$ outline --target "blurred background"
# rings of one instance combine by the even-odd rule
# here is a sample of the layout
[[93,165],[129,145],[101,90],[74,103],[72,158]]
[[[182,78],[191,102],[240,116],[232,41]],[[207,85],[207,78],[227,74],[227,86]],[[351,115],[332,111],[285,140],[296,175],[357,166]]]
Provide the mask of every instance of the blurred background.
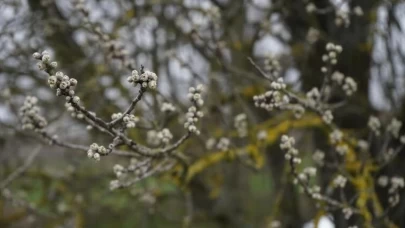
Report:
[[[269,85],[247,58],[249,57],[262,67],[270,58],[280,61],[280,75],[296,92],[304,92],[321,85],[324,75],[321,71],[326,43],[331,42],[342,45],[343,50],[335,69],[354,78],[358,84],[357,93],[334,111],[336,124],[363,138],[369,115],[377,115],[384,123],[394,116],[404,120],[405,10],[405,2],[398,0],[151,0],[87,0],[83,3],[89,11],[89,19],[98,29],[121,45],[138,70],[142,65],[158,75],[158,90],[147,94],[135,111],[145,127],[131,130],[129,134],[134,140],[147,144],[147,133],[164,125],[171,130],[176,139],[183,134],[184,114],[189,106],[186,96],[189,87],[200,83],[206,85],[205,101],[201,135],[188,141],[179,149],[188,157],[193,170],[187,183],[179,183],[179,174],[175,170],[145,179],[126,189],[111,192],[107,186],[114,177],[112,168],[115,163],[129,163],[127,158],[110,156],[97,163],[88,159],[84,152],[45,144],[36,133],[21,130],[17,112],[27,95],[38,97],[42,113],[48,120],[47,132],[66,142],[87,146],[94,142],[108,144],[110,139],[94,130],[87,130],[84,121],[73,118],[65,111],[64,99],[56,96],[46,83],[47,75],[38,70],[32,54],[37,51],[49,51],[63,72],[79,81],[77,91],[86,107],[102,118],[109,119],[112,113],[125,110],[138,91],[125,81],[130,73],[121,62],[111,58],[105,45],[85,24],[85,18],[70,0],[0,0],[0,182],[20,167],[24,167],[24,173],[2,190],[5,197],[0,198],[0,227],[254,227],[301,227],[307,222],[328,214],[317,209],[316,204],[303,194],[291,182],[284,156],[278,146],[278,137],[288,131],[291,121],[297,121],[293,128],[306,164],[313,163],[311,157],[316,148],[326,148],[327,141],[319,125],[309,113],[299,122],[288,112],[268,112],[254,107],[252,97],[265,91]],[[240,156],[230,156],[209,145],[218,142],[222,138],[230,139],[231,147],[249,151]],[[405,157],[401,154],[391,165],[371,175],[377,176],[382,174],[403,176],[405,169],[402,163]],[[240,113],[246,113],[249,131],[246,137],[238,139],[233,120]],[[404,227],[405,203],[401,202],[396,211],[388,214],[398,227]],[[340,211],[333,211],[329,214],[335,227],[349,227]],[[167,116],[160,112],[163,101],[175,104],[177,112]],[[316,182],[326,187],[331,171],[324,167]],[[386,192],[376,187],[378,198],[383,208],[387,205]],[[385,142],[376,140],[370,144],[372,151]],[[344,98],[337,93],[332,99],[340,101]],[[374,227],[387,227],[378,223]]]

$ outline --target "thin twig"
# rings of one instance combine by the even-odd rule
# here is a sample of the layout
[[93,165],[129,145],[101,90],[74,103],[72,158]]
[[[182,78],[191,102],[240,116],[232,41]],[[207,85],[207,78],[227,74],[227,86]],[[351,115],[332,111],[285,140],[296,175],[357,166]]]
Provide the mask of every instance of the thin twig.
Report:
[[112,127],[118,123],[123,119],[125,115],[129,114],[133,111],[136,106],[136,105],[141,99],[143,95],[146,90],[146,89],[141,86],[141,87],[138,94],[132,101],[130,105],[127,109],[122,115],[121,117],[114,120],[108,123],[107,126],[111,128]]
[[42,149],[42,145],[40,145],[35,148],[21,166],[19,167],[13,172],[4,180],[0,183],[0,190],[2,190],[7,187],[10,183],[16,179],[26,171],[30,166],[34,160],[41,150]]

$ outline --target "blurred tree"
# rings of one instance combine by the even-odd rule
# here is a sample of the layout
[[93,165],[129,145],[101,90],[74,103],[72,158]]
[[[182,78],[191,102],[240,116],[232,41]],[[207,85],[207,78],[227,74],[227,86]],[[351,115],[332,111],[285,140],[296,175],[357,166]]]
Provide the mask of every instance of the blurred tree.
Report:
[[[36,160],[4,188],[4,201],[0,201],[0,226],[73,226],[78,227],[107,226],[177,227],[181,225],[193,227],[301,227],[304,222],[331,212],[337,228],[356,224],[360,227],[402,227],[404,223],[402,216],[405,204],[401,201],[393,212],[388,200],[392,193],[378,185],[378,176],[397,176],[404,172],[401,143],[389,134],[390,120],[395,116],[403,116],[404,53],[403,34],[405,3],[398,0],[236,0],[191,0],[123,1],[91,0],[84,1],[40,0],[5,0],[0,3],[0,147],[0,181],[12,175],[38,141],[45,141],[61,147],[45,146]],[[294,166],[285,160],[285,151],[279,148],[279,138],[288,132],[295,137],[305,166],[316,166],[313,156],[318,149],[325,151],[326,161],[332,163],[318,168],[318,179],[314,180],[328,196],[355,208],[355,216],[347,220],[341,205],[336,208],[304,196],[291,180],[294,176]],[[59,66],[52,68],[45,60],[38,61],[51,76],[60,70],[79,82],[75,91],[84,107],[105,122],[98,123],[91,115],[78,118],[83,112],[73,112],[73,118],[65,114],[61,98],[55,98],[54,91],[47,87],[45,73],[37,70],[32,55],[37,50],[42,59],[46,48]],[[146,167],[139,182],[121,191],[109,193],[106,187],[111,178],[110,170],[116,163],[126,167],[132,164],[127,157],[134,157]],[[292,104],[285,109],[269,112],[256,106],[252,98],[274,88],[265,77],[271,77],[273,84],[279,76],[286,82]],[[45,133],[37,134],[22,130],[18,110],[27,95],[36,96],[48,122]],[[198,136],[183,128],[190,103],[186,96],[188,88],[200,83],[208,87],[204,97],[202,124],[196,127],[202,132]],[[111,115],[128,110],[138,117],[135,129],[114,129],[127,135],[131,142],[117,142],[118,134],[109,124]],[[145,158],[134,152],[137,144],[161,151],[167,145],[152,142],[159,134],[175,145],[167,159]],[[135,68],[143,76],[148,69],[158,74],[158,89],[137,89],[126,80]],[[114,156],[102,157],[100,163],[84,160],[82,154],[72,151],[87,151],[89,145],[95,142],[105,146],[116,141]],[[351,151],[342,158],[337,155],[337,149],[327,137],[335,127],[351,138],[347,144]],[[319,108],[305,107],[306,113],[301,113],[309,93],[314,87],[320,90]],[[369,115],[378,116],[386,131],[378,137],[370,133]],[[347,92],[353,85],[344,81],[346,87],[334,82],[332,77],[336,71],[355,81],[355,95],[349,96]],[[341,191],[333,191],[333,180],[338,173],[349,177],[350,186]],[[366,152],[353,145],[356,140],[366,140],[369,147]],[[397,148],[395,160],[384,166],[386,154]],[[327,123],[325,118],[327,110],[332,111],[333,124]],[[342,48],[342,52],[325,48],[332,43]],[[7,203],[16,201],[23,207],[14,207]],[[289,111],[303,117],[296,121]],[[248,133],[240,137],[245,123]]]

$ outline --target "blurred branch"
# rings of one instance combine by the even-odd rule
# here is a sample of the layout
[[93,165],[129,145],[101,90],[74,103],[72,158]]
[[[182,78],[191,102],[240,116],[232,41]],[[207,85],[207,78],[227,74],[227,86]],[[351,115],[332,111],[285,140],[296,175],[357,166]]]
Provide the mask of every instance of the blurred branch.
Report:
[[34,160],[41,150],[42,149],[42,145],[38,145],[29,155],[22,165],[19,167],[13,172],[4,180],[0,182],[0,190],[2,190],[7,187],[10,183],[16,179],[26,171],[30,166]]

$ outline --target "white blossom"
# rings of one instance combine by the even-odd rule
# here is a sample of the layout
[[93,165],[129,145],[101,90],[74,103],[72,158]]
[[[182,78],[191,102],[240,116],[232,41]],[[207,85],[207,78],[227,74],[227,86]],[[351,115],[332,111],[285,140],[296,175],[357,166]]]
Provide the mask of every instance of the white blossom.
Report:
[[307,98],[317,101],[320,97],[321,95],[318,89],[318,88],[315,87],[313,88],[308,92],[306,94]]
[[119,180],[114,180],[110,181],[109,187],[111,191],[112,191],[119,188],[121,186]]
[[394,138],[398,138],[399,137],[399,133],[402,126],[402,122],[395,118],[394,117],[388,126],[387,126],[386,130],[390,133],[391,133]]
[[123,114],[119,112],[120,113],[114,113],[111,115],[111,119],[114,120],[122,118],[122,116]]
[[227,151],[229,148],[230,144],[230,140],[228,138],[224,137],[223,137],[219,139],[217,146],[218,149],[222,151]]
[[22,129],[40,131],[45,127],[47,126],[47,122],[45,118],[39,114],[40,108],[36,105],[38,101],[39,100],[35,97],[31,96],[27,96],[25,99],[23,106],[19,109],[19,115],[21,119],[22,125]]
[[353,8],[353,11],[356,16],[363,16],[364,14],[363,9],[359,6],[357,6]]
[[281,138],[280,148],[284,150],[287,150],[293,148],[295,144],[295,139],[292,137],[287,136],[289,135],[283,135]]
[[164,102],[161,106],[161,110],[162,112],[171,113],[176,111],[176,109],[174,105],[168,102]]
[[99,146],[98,144],[94,143],[93,142],[90,146],[88,152],[87,150],[87,155],[88,157],[93,159],[97,161],[99,161],[101,157],[101,155],[106,155],[107,153],[107,149],[103,146]]
[[317,150],[313,153],[312,157],[315,163],[321,166],[325,165],[324,164],[325,153],[324,152],[320,150]]
[[248,134],[247,118],[246,114],[242,113],[240,114],[238,114],[234,119],[234,126],[236,129],[240,138],[246,137]]
[[205,146],[206,144],[206,149],[208,150],[212,150],[214,147],[216,143],[216,140],[214,138],[210,138],[206,141]]
[[352,94],[357,91],[357,84],[354,80],[354,79],[350,77],[346,77],[343,85],[342,88],[346,94],[348,96],[354,95]]
[[297,104],[293,105],[292,106],[292,110],[294,114],[294,117],[298,119],[299,119],[303,116],[305,112],[305,108],[301,105]]
[[147,133],[147,142],[149,145],[156,146],[160,144],[160,140],[157,136],[158,132],[155,130],[149,130]]
[[189,88],[189,92],[187,96],[190,100],[191,101],[197,105],[199,107],[200,107],[204,104],[204,100],[202,98],[201,94],[204,90],[203,84],[202,86],[201,84],[196,87],[191,87]]
[[[132,114],[127,114],[122,118],[123,122],[124,123],[126,128],[132,128],[136,127],[136,125],[139,121],[139,117],[136,116]],[[119,114],[118,116],[120,116]]]
[[286,88],[286,84],[284,83],[282,78],[280,78],[276,81],[271,82],[271,90],[259,95],[253,96],[254,104],[257,108],[258,107],[262,108],[268,111],[272,111],[275,109],[283,109],[287,108],[290,101],[288,95],[282,93],[281,89],[285,89]]
[[400,195],[397,193],[394,194],[389,196],[388,201],[391,207],[393,207],[399,204],[400,200]]
[[306,5],[306,10],[308,13],[312,13],[316,11],[317,9],[315,4],[311,2]]
[[144,88],[155,89],[156,89],[157,85],[158,76],[153,72],[149,71],[146,71],[140,75],[139,74],[137,70],[133,70],[131,74],[132,75],[127,78],[127,81],[131,84],[135,86],[139,84],[140,85]]
[[78,96],[74,96],[72,100],[74,104],[75,102],[77,105],[80,101],[80,98]]
[[400,140],[401,144],[405,144],[405,135],[402,135],[400,138]]
[[401,177],[395,176],[391,178],[391,186],[389,192],[392,193],[398,190],[399,189],[405,188],[403,187],[405,186],[404,179]]
[[170,141],[173,137],[173,136],[169,130],[170,129],[165,128],[163,129],[159,132],[158,131],[157,136],[161,142],[162,141],[165,144],[169,143]]
[[358,140],[357,142],[357,146],[359,147],[361,151],[368,151],[369,147],[369,143],[367,141],[363,140]]
[[389,182],[389,178],[386,176],[380,176],[377,180],[377,182],[379,186],[384,187],[388,186]]
[[304,167],[303,173],[307,174],[308,176],[313,177],[316,175],[317,171],[318,170],[314,167],[306,167],[305,169]]
[[125,169],[122,165],[119,164],[115,164],[113,167],[113,171],[117,178],[119,178],[123,173]]
[[264,69],[269,73],[272,78],[278,78],[281,70],[281,66],[279,62],[276,58],[272,56],[268,56],[264,61]]
[[201,94],[204,90],[204,86],[200,84],[199,86],[189,88],[189,92],[187,96],[190,100],[191,101],[193,102],[194,106],[191,106],[186,114],[186,121],[184,124],[184,128],[188,130],[191,133],[198,135],[200,134],[200,132],[195,124],[204,116],[203,111],[199,110],[204,103],[204,101],[202,98]]
[[323,114],[322,117],[323,121],[327,124],[331,124],[334,118],[333,119],[333,115],[331,111],[330,110],[326,110]]
[[335,71],[332,75],[331,77],[332,81],[333,81],[339,85],[342,85],[343,81],[344,81],[345,75],[342,73],[338,71]]
[[187,119],[184,125],[184,127],[190,131],[191,132],[196,132],[197,130],[195,126],[195,123],[198,122],[199,119],[197,115],[197,108],[194,106],[193,106],[189,108],[187,113],[186,114],[186,119]]
[[332,144],[335,144],[341,142],[343,138],[343,133],[340,131],[336,129],[334,131],[330,133],[329,138]]
[[298,156],[297,158],[299,151],[294,147],[295,143],[295,139],[292,137],[287,136],[289,135],[282,135],[280,145],[280,149],[281,149],[286,152],[285,155],[285,159],[292,162],[292,163],[299,164],[301,163],[301,160]]
[[257,139],[260,140],[265,140],[267,137],[267,132],[264,130],[260,130],[257,134]]
[[335,23],[338,27],[343,26],[348,27],[350,24],[350,19],[349,12],[345,10],[341,9],[340,9],[336,11]]
[[344,155],[348,152],[349,149],[347,145],[338,145],[337,147],[336,145],[336,150],[339,154],[343,156]]
[[353,210],[351,208],[347,207],[342,210],[342,211],[346,220],[350,219],[350,218],[353,214]]
[[368,123],[368,127],[373,131],[376,136],[379,136],[380,134],[381,123],[380,122],[378,118],[374,116],[370,116]]
[[346,184],[347,180],[347,178],[343,177],[345,176],[339,175],[333,180],[333,184],[337,187],[344,188]]

